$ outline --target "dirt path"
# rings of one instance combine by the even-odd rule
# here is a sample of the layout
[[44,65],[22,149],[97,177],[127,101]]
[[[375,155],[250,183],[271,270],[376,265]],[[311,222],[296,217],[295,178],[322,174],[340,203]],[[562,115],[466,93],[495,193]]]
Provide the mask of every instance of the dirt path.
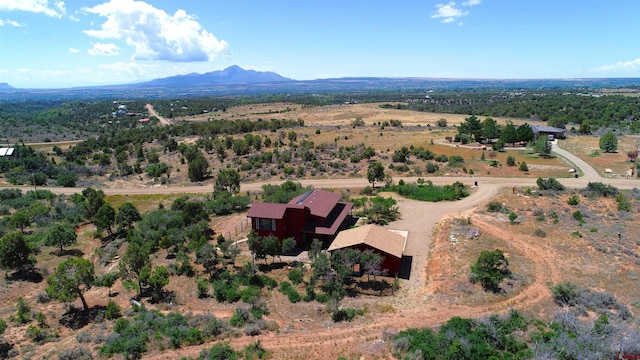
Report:
[[[536,187],[536,178],[509,178],[487,177],[423,177],[423,179],[432,181],[434,185],[446,185],[458,181],[471,186],[477,181],[480,189],[486,186],[511,187],[527,186]],[[159,194],[212,193],[212,183],[203,185],[167,187],[126,187],[100,188],[108,195],[138,195]],[[370,184],[365,179],[361,178],[349,178],[345,179],[326,179],[294,180],[305,186],[311,186],[319,188],[340,189],[347,189],[362,188]],[[621,189],[629,190],[636,187],[640,188],[640,178],[627,179],[621,178],[602,178],[597,180]],[[571,178],[557,178],[559,182],[570,188],[584,188],[594,179],[582,177],[577,179]],[[269,184],[276,185],[286,180],[271,180],[262,182],[245,183],[241,184],[241,192],[252,191],[250,192],[261,191],[262,185]],[[83,188],[39,187],[57,194],[73,194],[82,192]],[[0,189],[7,188],[17,188],[27,191],[33,190],[31,186],[0,185]],[[402,179],[406,182],[416,182],[418,177],[402,177],[394,180]]]
[[145,107],[148,111],[150,116],[153,116],[159,119],[161,125],[164,126],[172,125],[171,121],[159,115],[155,109],[154,108],[152,104],[149,103],[145,105]]

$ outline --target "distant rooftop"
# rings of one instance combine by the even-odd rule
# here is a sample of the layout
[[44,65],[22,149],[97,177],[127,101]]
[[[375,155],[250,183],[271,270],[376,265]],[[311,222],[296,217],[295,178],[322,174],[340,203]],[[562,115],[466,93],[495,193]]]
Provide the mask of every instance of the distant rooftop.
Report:
[[6,148],[2,147],[4,148],[0,148],[0,157],[11,156],[12,156],[14,152],[14,148]]

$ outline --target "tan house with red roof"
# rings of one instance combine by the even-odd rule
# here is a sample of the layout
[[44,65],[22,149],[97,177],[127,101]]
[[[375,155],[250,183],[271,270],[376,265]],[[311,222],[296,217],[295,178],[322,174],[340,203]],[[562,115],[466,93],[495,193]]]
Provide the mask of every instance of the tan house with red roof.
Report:
[[362,226],[342,231],[337,235],[335,239],[329,246],[328,250],[330,253],[337,250],[349,248],[364,251],[370,250],[380,255],[383,261],[382,268],[385,269],[388,275],[394,275],[398,273],[400,269],[408,235],[408,231],[388,230],[378,225],[372,224]]
[[251,219],[251,227],[261,236],[275,236],[282,240],[289,237],[294,237],[298,246],[304,246],[310,244],[313,238],[317,238],[323,241],[332,241],[337,233],[350,225],[351,215],[353,204],[349,202],[340,202],[341,195],[339,194],[319,189],[314,189],[293,199],[288,204],[254,202],[246,215]]

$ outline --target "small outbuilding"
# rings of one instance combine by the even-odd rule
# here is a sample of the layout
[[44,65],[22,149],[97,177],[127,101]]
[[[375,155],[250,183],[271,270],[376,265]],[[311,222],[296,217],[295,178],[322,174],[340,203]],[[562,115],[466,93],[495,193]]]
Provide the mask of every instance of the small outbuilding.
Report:
[[388,275],[393,276],[399,272],[405,248],[408,235],[408,231],[388,230],[378,225],[372,224],[362,226],[342,231],[337,235],[335,239],[329,246],[328,252],[349,248],[365,251],[369,250],[382,256],[382,268],[386,270]]

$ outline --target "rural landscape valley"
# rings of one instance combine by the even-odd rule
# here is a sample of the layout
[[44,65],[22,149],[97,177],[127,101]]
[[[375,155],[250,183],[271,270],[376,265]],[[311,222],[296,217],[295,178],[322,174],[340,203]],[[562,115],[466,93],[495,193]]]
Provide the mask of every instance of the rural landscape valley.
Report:
[[638,0],[540,0],[347,1],[0,0],[0,360],[317,360],[640,360],[640,33]]
[[[488,88],[482,91],[420,91],[207,97],[197,96],[168,99],[110,98],[85,100],[3,99],[0,126],[7,155],[0,158],[1,264],[5,275],[0,281],[0,357],[32,359],[146,358],[151,359],[384,359],[388,358],[525,359],[595,359],[640,357],[639,287],[640,265],[640,180],[637,163],[640,128],[638,92],[635,88],[602,88],[567,92],[564,88],[543,91]],[[343,224],[328,225],[338,214],[318,215],[327,204],[348,207]],[[316,218],[297,226],[299,210]],[[370,226],[373,235],[356,238]]]

